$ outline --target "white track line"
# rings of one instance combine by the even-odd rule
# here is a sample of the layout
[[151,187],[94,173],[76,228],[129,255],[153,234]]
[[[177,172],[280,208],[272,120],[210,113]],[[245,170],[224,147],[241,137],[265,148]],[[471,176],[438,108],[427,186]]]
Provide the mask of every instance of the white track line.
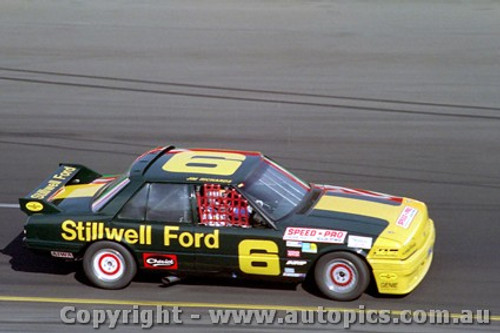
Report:
[[11,208],[18,209],[20,208],[19,204],[14,204],[0,203],[0,208]]

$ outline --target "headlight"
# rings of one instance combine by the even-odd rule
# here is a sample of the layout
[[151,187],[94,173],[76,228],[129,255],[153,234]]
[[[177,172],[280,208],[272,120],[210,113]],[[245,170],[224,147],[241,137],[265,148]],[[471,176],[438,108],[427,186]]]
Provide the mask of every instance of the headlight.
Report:
[[383,258],[398,259],[402,260],[407,258],[411,256],[415,252],[417,248],[417,243],[413,239],[405,245],[401,246],[398,242],[389,240],[384,238],[383,241],[378,244],[374,247],[370,253],[374,258]]
[[403,247],[400,252],[401,252],[401,259],[405,259],[409,257],[416,251],[417,247],[417,243],[413,238],[408,244]]

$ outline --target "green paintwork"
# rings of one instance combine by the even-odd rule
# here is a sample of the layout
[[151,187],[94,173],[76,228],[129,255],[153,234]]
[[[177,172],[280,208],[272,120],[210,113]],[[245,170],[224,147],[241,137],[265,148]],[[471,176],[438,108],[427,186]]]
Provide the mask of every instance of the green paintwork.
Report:
[[[134,255],[140,268],[145,266],[144,255],[176,255],[176,269],[160,265],[153,269],[164,269],[167,274],[186,274],[197,272],[247,277],[292,280],[302,280],[314,263],[322,254],[336,250],[354,251],[366,257],[366,250],[348,248],[345,241],[337,244],[314,242],[288,242],[282,239],[287,227],[296,227],[341,230],[350,234],[377,238],[387,225],[386,221],[368,217],[330,212],[311,210],[315,203],[328,191],[318,186],[312,186],[304,201],[291,213],[278,221],[272,221],[257,207],[252,207],[267,219],[266,227],[254,228],[228,227],[213,227],[199,224],[196,207],[196,197],[192,195],[193,223],[183,223],[168,221],[141,221],[120,219],[117,215],[130,198],[146,183],[187,183],[192,193],[195,185],[204,183],[203,179],[220,180],[223,184],[237,187],[259,166],[263,156],[257,153],[248,153],[245,160],[232,176],[165,172],[162,167],[174,155],[169,153],[174,148],[170,146],[148,152],[134,161],[128,172],[129,183],[97,212],[92,211],[91,198],[69,198],[64,201],[75,209],[60,210],[54,203],[47,201],[51,194],[61,187],[76,181],[80,184],[86,184],[101,178],[99,174],[83,166],[76,166],[76,170],[56,188],[51,189],[42,199],[29,198],[37,189],[44,188],[53,175],[26,197],[20,199],[21,207],[29,216],[25,226],[26,236],[24,242],[28,248],[49,251],[72,252],[76,258],[82,257],[86,247],[96,239],[78,239],[77,233],[85,234],[87,228],[92,231],[93,225],[102,225],[106,228],[129,235],[127,243],[124,237],[118,241],[127,247]],[[273,257],[266,263],[255,257],[251,257],[254,273],[250,273],[241,260],[244,250],[243,244],[251,242],[256,248],[249,252],[251,256],[260,254]],[[46,208],[38,213],[25,209],[26,202],[37,200]],[[138,239],[141,227],[151,227],[151,244]],[[268,274],[259,274],[276,259],[280,261],[278,271],[269,267]],[[71,240],[63,239],[63,235],[75,238]],[[165,230],[169,231],[170,238],[166,236]],[[54,174],[61,173],[62,166]],[[278,252],[273,251],[273,242]]]

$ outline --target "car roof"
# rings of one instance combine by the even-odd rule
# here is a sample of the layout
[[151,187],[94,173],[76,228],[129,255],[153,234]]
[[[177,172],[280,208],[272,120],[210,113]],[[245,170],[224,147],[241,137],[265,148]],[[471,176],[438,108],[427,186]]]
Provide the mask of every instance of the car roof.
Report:
[[141,174],[145,182],[201,183],[239,184],[245,180],[256,168],[264,157],[260,152],[233,150],[211,149],[198,148],[190,149],[175,149],[173,146],[156,148],[142,155],[132,164],[131,171],[131,177],[134,170],[141,169],[141,172],[135,172]]

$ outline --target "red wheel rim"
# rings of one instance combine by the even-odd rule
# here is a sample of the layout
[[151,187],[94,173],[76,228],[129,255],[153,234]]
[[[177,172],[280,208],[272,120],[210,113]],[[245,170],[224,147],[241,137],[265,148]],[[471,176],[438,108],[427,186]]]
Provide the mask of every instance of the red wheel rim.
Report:
[[[121,268],[120,259],[115,255],[111,253],[106,253],[99,258],[99,268],[103,274],[109,275],[113,275],[117,273],[120,269]],[[107,269],[110,266],[105,266],[103,262],[104,260],[110,258],[116,265],[115,269],[111,271]]]
[[[341,287],[345,287],[351,283],[353,279],[354,273],[351,268],[347,265],[343,263],[336,263],[331,267],[330,271],[330,275],[329,273],[331,279],[334,284]],[[347,275],[347,279],[345,281],[343,280],[339,280],[338,278],[339,276],[344,277],[342,276]]]

